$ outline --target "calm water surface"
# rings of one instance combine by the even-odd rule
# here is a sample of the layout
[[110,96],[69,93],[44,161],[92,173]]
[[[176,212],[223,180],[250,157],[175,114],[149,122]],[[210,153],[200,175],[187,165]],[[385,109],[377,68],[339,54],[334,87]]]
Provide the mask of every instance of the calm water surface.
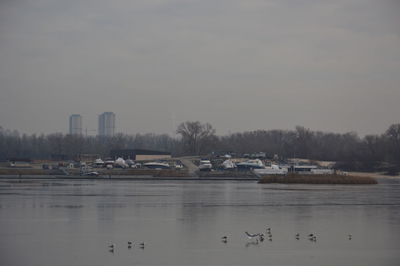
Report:
[[[380,265],[400,265],[400,182],[395,180],[385,180],[375,186],[261,185],[254,182],[136,181],[103,181],[39,180],[19,183],[2,180],[0,184],[0,266],[19,265],[39,266],[56,265],[191,265],[345,265],[357,266]],[[266,227],[271,227],[272,239],[256,244],[247,239],[243,232],[265,232]],[[146,242],[144,250],[135,245],[128,249],[127,241]],[[318,235],[317,242],[310,242],[305,236],[311,233]],[[110,252],[107,246],[112,243],[116,244],[115,252]],[[223,235],[229,236],[227,244],[220,241]],[[300,233],[300,240],[296,240],[295,233]],[[348,234],[352,234],[352,239],[348,240]]]

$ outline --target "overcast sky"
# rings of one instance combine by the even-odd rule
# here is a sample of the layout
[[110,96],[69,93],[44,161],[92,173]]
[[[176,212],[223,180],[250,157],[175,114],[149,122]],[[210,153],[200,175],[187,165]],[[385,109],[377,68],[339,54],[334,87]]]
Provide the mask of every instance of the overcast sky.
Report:
[[400,0],[339,0],[331,1],[307,0],[107,0],[0,0],[0,127],[27,133],[40,133],[67,132],[69,115],[75,113],[83,115],[83,127],[91,134],[96,134],[98,114],[110,110],[116,114],[117,131],[125,133],[172,133],[179,123],[187,120],[209,122],[217,129],[217,134],[259,129],[293,129],[297,124],[316,130],[340,132],[356,131],[360,134],[383,133],[391,124],[400,122]]

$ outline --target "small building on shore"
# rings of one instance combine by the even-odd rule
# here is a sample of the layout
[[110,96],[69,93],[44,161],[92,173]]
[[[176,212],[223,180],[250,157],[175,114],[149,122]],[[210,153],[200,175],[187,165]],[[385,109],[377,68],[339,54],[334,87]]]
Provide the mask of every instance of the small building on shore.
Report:
[[172,157],[170,152],[158,151],[142,149],[117,149],[115,150],[111,150],[110,153],[110,157],[114,158],[118,158],[120,157],[126,160],[129,159],[137,161],[156,160],[168,159]]

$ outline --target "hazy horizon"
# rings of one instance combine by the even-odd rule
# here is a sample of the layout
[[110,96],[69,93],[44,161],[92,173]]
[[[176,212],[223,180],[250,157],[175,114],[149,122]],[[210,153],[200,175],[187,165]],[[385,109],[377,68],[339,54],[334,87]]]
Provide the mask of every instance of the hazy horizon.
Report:
[[178,124],[185,121],[210,122],[216,129],[218,135],[260,129],[293,129],[298,125],[317,130],[342,133],[351,131],[360,134],[381,134],[392,124],[400,122],[400,16],[400,1],[346,0],[323,2],[311,0],[290,1],[286,0],[214,1],[187,0],[103,1],[20,0],[22,1],[0,1],[0,127],[25,133],[41,133],[68,132],[68,119],[71,114],[81,114],[89,135],[97,129],[98,115],[109,110],[116,114],[116,131],[126,134],[145,133],[173,133]]

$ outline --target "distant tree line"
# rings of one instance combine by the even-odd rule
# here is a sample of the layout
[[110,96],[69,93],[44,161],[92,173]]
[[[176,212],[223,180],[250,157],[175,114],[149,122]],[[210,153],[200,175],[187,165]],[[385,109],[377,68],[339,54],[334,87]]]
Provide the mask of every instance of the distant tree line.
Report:
[[193,122],[189,121],[180,124],[176,132],[179,137],[174,137],[164,134],[141,134],[131,135],[117,134],[113,137],[81,136],[57,133],[46,135],[34,135],[20,134],[16,131],[7,130],[0,127],[0,160],[5,160],[13,157],[22,158],[49,159],[56,154],[62,154],[70,158],[75,158],[80,154],[98,154],[103,157],[107,157],[112,149],[136,148],[169,151],[175,156],[186,155],[206,155],[214,151],[227,151],[239,154],[260,152],[264,152],[270,156],[277,155],[283,159],[295,157],[316,160],[336,161],[339,168],[346,170],[371,171],[385,171],[389,173],[397,173],[400,169],[400,124],[392,124],[382,135],[368,135],[363,138],[352,132],[342,134],[317,131],[313,131],[304,127],[298,126],[293,130],[263,130],[249,131],[221,136],[217,136],[213,127],[209,123]]
[[178,153],[179,141],[165,134],[141,134],[131,135],[117,134],[112,137],[90,136],[64,134],[60,133],[55,133],[47,135],[35,135],[20,134],[16,131],[5,130],[0,126],[0,160],[5,160],[13,158],[50,159],[56,157],[64,157],[72,159],[79,158],[79,154],[97,154],[103,158],[108,157],[112,149],[134,149],[132,148],[155,150],[172,151],[176,154]]

